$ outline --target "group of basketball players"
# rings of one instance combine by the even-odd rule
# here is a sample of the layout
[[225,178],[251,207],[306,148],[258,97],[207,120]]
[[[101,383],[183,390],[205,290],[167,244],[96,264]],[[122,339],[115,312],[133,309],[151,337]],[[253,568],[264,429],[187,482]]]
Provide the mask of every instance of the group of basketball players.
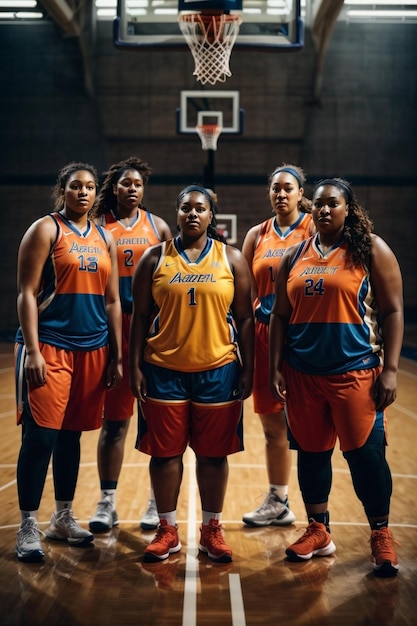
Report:
[[[138,449],[150,456],[151,494],[141,527],[157,531],[144,553],[144,561],[162,561],[182,548],[176,524],[176,509],[183,471],[182,455],[189,444],[196,454],[196,473],[203,511],[199,548],[218,563],[233,560],[220,525],[228,474],[227,456],[243,449],[243,402],[253,392],[254,410],[259,414],[264,432],[269,491],[260,507],[242,516],[246,525],[289,525],[296,519],[287,500],[292,448],[297,450],[299,483],[309,522],[304,535],[286,550],[288,560],[299,561],[333,554],[336,549],[330,533],[328,503],[332,475],[331,458],[337,437],[349,466],[355,490],[369,520],[374,571],[377,576],[396,576],[399,567],[388,522],[392,482],[385,456],[385,408],[395,400],[397,371],[403,333],[402,282],[398,262],[389,247],[372,232],[372,223],[346,180],[336,178],[321,180],[313,189],[311,202],[304,197],[305,174],[299,166],[285,163],[271,173],[268,188],[273,216],[248,230],[241,251],[225,243],[217,232],[213,194],[196,184],[181,190],[176,205],[178,234],[173,238],[166,222],[143,208],[142,201],[151,168],[140,159],[133,157],[110,167],[97,199],[97,173],[89,164],[71,164],[61,170],[55,190],[57,211],[34,222],[22,239],[18,260],[18,307],[20,326],[16,340],[16,367],[19,419],[24,429],[17,471],[21,524],[17,536],[16,553],[22,562],[43,559],[37,516],[48,465],[52,454],[56,505],[46,536],[80,546],[93,541],[93,533],[108,531],[117,523],[116,492],[128,426],[137,397],[139,417]],[[87,531],[78,525],[71,510],[78,473],[81,431],[101,427],[97,453],[101,497]],[[93,369],[98,380],[90,382]]]

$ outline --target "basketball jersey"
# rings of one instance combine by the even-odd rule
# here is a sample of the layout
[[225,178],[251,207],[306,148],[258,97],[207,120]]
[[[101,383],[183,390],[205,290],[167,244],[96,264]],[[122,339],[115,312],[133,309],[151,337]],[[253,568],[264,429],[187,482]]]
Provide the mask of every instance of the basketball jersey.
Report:
[[275,289],[274,285],[276,273],[281,260],[287,248],[302,241],[310,236],[310,226],[312,218],[310,214],[301,213],[296,222],[283,234],[275,217],[269,219],[262,223],[252,262],[252,270],[257,288],[257,298],[255,302],[255,317],[268,325],[274,300]]
[[132,277],[137,264],[146,249],[155,244],[159,243],[161,239],[151,214],[145,210],[138,208],[136,216],[128,227],[112,212],[104,214],[98,221],[102,226],[111,232],[116,243],[119,275],[119,289],[122,311],[131,314],[132,310]]
[[190,263],[182,247],[181,241],[179,237],[163,243],[161,257],[153,275],[152,293],[157,310],[150,329],[145,350],[145,360],[153,364],[170,369],[187,372],[197,372],[220,367],[236,359],[236,332],[230,309],[234,298],[234,277],[227,258],[226,247],[222,242],[208,238],[206,246],[195,263]]
[[[82,234],[66,217],[54,212],[50,217],[56,222],[57,236],[43,270],[41,290],[38,295],[39,327],[39,341],[69,350],[95,350],[108,344],[108,324],[106,312],[105,293],[107,284],[111,271],[111,260],[104,234],[101,229],[92,222],[88,220],[86,231]],[[22,343],[24,338],[19,327],[15,341]]]
[[307,373],[333,375],[353,370],[368,369],[380,365],[380,356],[382,341],[378,326],[377,313],[368,269],[362,265],[355,267],[347,267],[346,256],[347,246],[345,242],[335,246],[324,256],[317,245],[317,235],[300,245],[290,268],[287,284],[287,292],[292,308],[292,312],[287,330],[286,361],[294,368]]

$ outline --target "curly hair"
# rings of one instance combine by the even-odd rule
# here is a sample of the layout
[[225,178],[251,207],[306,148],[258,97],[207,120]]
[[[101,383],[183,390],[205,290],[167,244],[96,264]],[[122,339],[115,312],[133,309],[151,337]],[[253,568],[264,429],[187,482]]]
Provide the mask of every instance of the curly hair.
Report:
[[52,192],[52,197],[54,201],[54,211],[59,212],[64,206],[64,200],[62,196],[62,190],[65,189],[67,183],[72,174],[79,171],[87,171],[92,175],[97,188],[98,186],[99,180],[97,172],[94,166],[88,163],[82,162],[74,162],[69,163],[61,168],[61,169],[58,173],[57,180]]
[[[294,164],[286,163],[282,163],[282,165],[276,167],[270,175],[268,179],[268,194],[272,183],[274,176],[280,172],[287,172],[291,174],[297,181],[299,188],[304,188],[306,180],[306,175],[304,171],[301,167]],[[299,210],[304,213],[311,213],[311,209],[312,205],[311,200],[303,195],[299,203]]]
[[346,242],[348,250],[348,259],[352,266],[356,267],[362,264],[369,267],[372,244],[371,235],[373,231],[373,223],[369,216],[367,211],[357,200],[349,182],[344,179],[339,177],[324,179],[314,185],[312,193],[313,203],[314,197],[318,189],[323,186],[336,186],[343,194],[348,206],[348,214],[345,220],[343,235]]
[[112,165],[107,172],[104,173],[104,180],[96,201],[91,213],[92,217],[96,218],[113,210],[115,212],[117,208],[117,198],[113,192],[113,188],[124,174],[128,170],[132,169],[138,171],[142,178],[144,184],[146,185],[152,171],[148,163],[135,156],[131,156],[126,159]]

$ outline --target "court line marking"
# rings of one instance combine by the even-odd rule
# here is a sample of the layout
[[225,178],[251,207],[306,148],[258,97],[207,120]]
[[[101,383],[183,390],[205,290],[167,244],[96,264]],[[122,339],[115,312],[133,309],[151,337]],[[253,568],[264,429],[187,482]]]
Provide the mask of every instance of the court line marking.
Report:
[[[198,571],[196,555],[197,544],[196,539],[196,488],[197,486],[195,472],[195,464],[187,462],[189,476],[188,481],[189,496],[188,501],[188,517],[187,546],[184,588],[183,617],[182,622],[183,626],[194,626],[196,622],[197,586],[197,579]],[[190,448],[188,449],[188,458],[191,454]]]
[[406,408],[396,403],[393,405],[393,408],[404,414],[413,419],[417,419],[417,413]]
[[229,586],[231,606],[232,622],[233,626],[245,626],[246,624],[245,612],[241,584],[240,575],[237,573],[229,573]]

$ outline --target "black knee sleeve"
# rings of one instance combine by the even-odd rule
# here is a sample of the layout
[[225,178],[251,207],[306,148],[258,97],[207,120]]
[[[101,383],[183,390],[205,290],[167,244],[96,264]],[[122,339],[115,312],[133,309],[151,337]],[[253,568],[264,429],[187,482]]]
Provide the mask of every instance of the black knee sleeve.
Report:
[[309,504],[320,504],[328,501],[330,491],[332,482],[332,473],[331,458],[334,450],[322,452],[307,452],[300,450],[298,452],[298,479],[304,503]]
[[362,448],[342,453],[349,466],[355,491],[358,497],[362,503],[367,517],[380,517],[387,516],[389,512],[390,500],[392,492],[392,479],[391,472],[385,457],[385,444],[384,435],[382,431],[376,437],[373,433]]

